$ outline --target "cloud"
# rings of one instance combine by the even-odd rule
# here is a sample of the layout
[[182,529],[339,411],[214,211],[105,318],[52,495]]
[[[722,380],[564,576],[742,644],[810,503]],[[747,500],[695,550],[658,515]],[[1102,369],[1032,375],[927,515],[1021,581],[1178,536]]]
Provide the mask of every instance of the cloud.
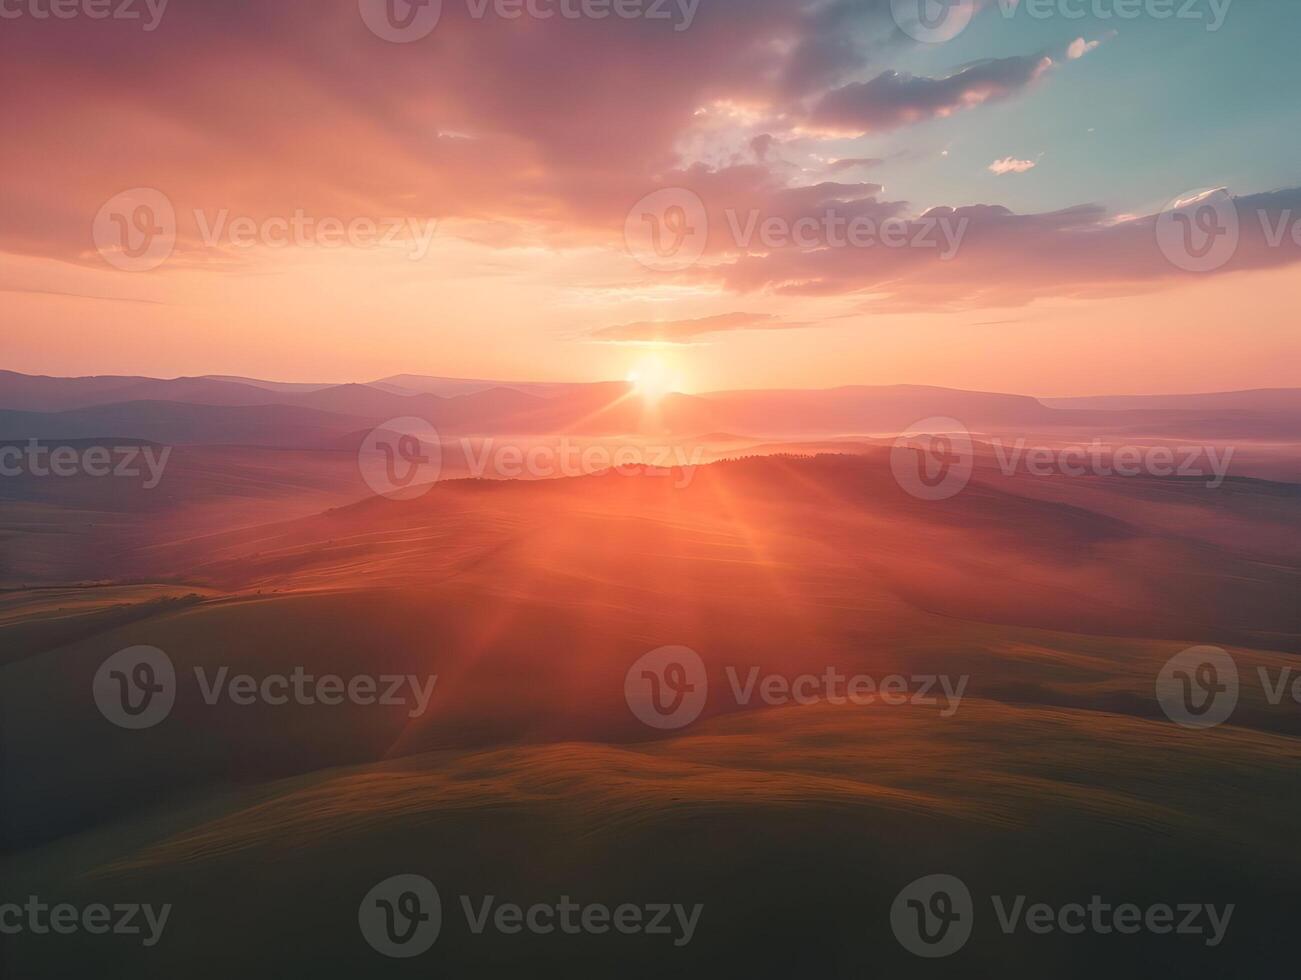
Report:
[[[175,267],[251,261],[205,248],[196,212],[265,221],[304,212],[312,218],[439,219],[440,234],[464,236],[494,249],[522,246],[621,248],[628,209],[649,191],[698,177],[718,206],[798,218],[828,201],[839,212],[882,215],[890,210],[866,183],[789,184],[810,172],[778,157],[819,124],[860,131],[901,126],[1012,95],[1052,63],[1046,58],[1009,58],[970,65],[943,79],[880,72],[872,82],[847,83],[896,50],[889,4],[859,0],[709,0],[686,32],[648,20],[474,19],[463,4],[445,4],[437,30],[416,44],[390,45],[368,32],[354,4],[172,4],[156,33],[81,17],[50,27],[29,17],[6,21],[0,85],[16,95],[0,118],[0,214],[0,251],[98,264],[89,228],[101,205],[128,188],[157,188],[177,209]],[[823,170],[833,178],[874,164],[875,158],[850,155]],[[698,136],[712,125],[731,144],[724,153]],[[713,118],[701,111],[718,104],[733,106],[742,118]]]
[[881,165],[884,161],[880,158],[852,157],[837,159],[829,162],[826,168],[828,172],[835,173],[854,168],[871,168]]
[[775,137],[770,134],[765,133],[755,137],[751,142],[750,146],[754,153],[756,158],[761,162],[766,161],[771,150],[775,142]]
[[1100,46],[1101,41],[1097,40],[1090,42],[1086,42],[1084,38],[1080,37],[1075,40],[1068,46],[1067,53],[1068,60],[1077,60]]
[[77,299],[85,299],[98,301],[141,304],[150,305],[170,305],[163,301],[145,298],[88,293],[68,290],[60,290],[14,287],[0,285],[0,294],[50,296]]
[[1082,36],[1076,39],[1066,48],[1065,57],[1069,60],[1077,60],[1101,46],[1104,42],[1109,41],[1119,36],[1119,32],[1113,29],[1105,32],[1097,39],[1092,41],[1086,41]]
[[733,312],[702,318],[671,321],[650,321],[611,326],[594,331],[590,337],[597,340],[617,342],[685,342],[707,334],[744,330],[769,330],[802,328],[809,324],[785,322],[773,315]]
[[[1050,52],[980,61],[932,78],[889,70],[890,3],[859,0],[709,0],[688,32],[645,20],[475,20],[464,4],[446,3],[437,30],[417,44],[389,45],[366,30],[354,4],[172,3],[158,31],[82,17],[53,24],[23,17],[4,22],[0,85],[11,95],[0,118],[0,252],[95,263],[90,224],[103,203],[128,188],[155,187],[168,195],[177,210],[180,257],[199,248],[194,210],[262,220],[303,211],[313,218],[433,218],[490,248],[621,249],[630,207],[656,188],[684,187],[700,195],[710,220],[703,261],[675,276],[721,290],[822,295],[862,294],[878,305],[911,309],[962,309],[1048,296],[1086,296],[1159,286],[1180,276],[1156,249],[1152,215],[1120,222],[1096,204],[1026,215],[993,205],[938,208],[885,198],[881,185],[850,179],[877,161],[862,149],[809,137],[815,132],[877,133],[952,115],[1015,97],[1093,41]],[[951,262],[924,248],[777,248],[737,235],[752,215],[764,220],[906,221],[912,231],[942,217],[969,222],[960,249]],[[604,335],[689,337],[721,330],[787,329],[791,324],[747,313],[608,328]],[[1256,229],[1225,270],[1295,262],[1295,249],[1259,247],[1254,215],[1243,223]],[[816,143],[808,169],[774,159],[803,152]],[[722,103],[736,108],[736,118],[714,118],[701,111]],[[677,281],[647,272],[635,285]],[[644,273],[629,260],[629,281]],[[1292,200],[1282,191],[1268,205]]]
[[1009,156],[995,161],[989,165],[988,170],[996,175],[1017,174],[1024,173],[1036,167],[1038,161],[1018,159]]
[[886,70],[870,81],[850,84],[827,93],[810,113],[811,121],[822,126],[865,133],[885,131],[931,119],[945,117],[983,104],[1008,98],[1024,89],[1053,66],[1052,59],[1045,56],[1003,58],[976,63],[948,77],[934,78]]
[[[1143,293],[1205,276],[1288,266],[1301,262],[1301,247],[1292,239],[1287,222],[1301,212],[1301,187],[1286,190],[1235,198],[1239,242],[1222,266],[1208,273],[1190,273],[1171,260],[1166,250],[1173,243],[1159,234],[1157,213],[1119,222],[1100,205],[1082,205],[1051,212],[1019,214],[1000,206],[938,207],[908,219],[909,239],[929,222],[942,222],[961,232],[961,245],[949,260],[942,259],[938,247],[784,249],[738,256],[702,271],[736,294],[765,290],[784,295],[826,296],[863,293],[866,309],[878,312],[948,312],[1023,305],[1037,298],[1090,298]],[[905,204],[881,205],[907,214]]]
[[200,243],[194,209],[262,220],[296,212],[341,218],[407,216],[529,226],[559,245],[617,242],[627,209],[656,177],[676,164],[680,140],[698,125],[700,108],[720,99],[762,111],[822,90],[865,64],[862,48],[889,23],[889,11],[842,0],[715,0],[701,5],[690,30],[676,31],[671,20],[475,17],[464,4],[446,3],[436,30],[418,43],[394,46],[370,34],[353,2],[317,4],[172,4],[157,32],[145,33],[134,24],[81,17],[52,24],[29,17],[5,20],[0,85],[15,96],[0,117],[0,164],[7,178],[0,190],[0,251],[94,261],[89,228],[101,205],[128,187],[157,187],[177,206],[181,252]]

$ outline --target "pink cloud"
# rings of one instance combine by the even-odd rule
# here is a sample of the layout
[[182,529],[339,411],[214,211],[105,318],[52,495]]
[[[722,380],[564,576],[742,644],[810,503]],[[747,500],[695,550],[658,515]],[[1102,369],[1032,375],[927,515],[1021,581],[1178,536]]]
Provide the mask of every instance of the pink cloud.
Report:
[[[878,293],[900,307],[946,308],[1151,286],[1177,274],[1156,254],[1150,218],[1111,225],[1100,207],[1019,216],[997,206],[931,210],[970,220],[970,231],[952,262],[920,249],[768,248],[739,243],[725,216],[799,219],[928,219],[906,201],[886,200],[878,183],[828,181],[809,184],[769,161],[799,127],[878,133],[967,111],[1024,93],[1057,63],[1040,55],[985,60],[937,78],[881,70],[865,82],[869,61],[861,40],[889,27],[888,6],[821,0],[715,0],[704,3],[690,31],[638,21],[476,21],[462,4],[447,3],[436,31],[410,46],[385,43],[365,29],[354,2],[299,4],[174,4],[152,34],[116,21],[8,19],[0,36],[0,83],[7,95],[1,119],[0,251],[95,263],[90,224],[103,203],[127,188],[158,187],[177,207],[181,256],[198,241],[195,209],[261,219],[304,210],[318,217],[463,218],[491,231],[487,244],[507,247],[523,241],[620,247],[629,208],[656,187],[687,187],[701,196],[710,219],[705,261],[684,274],[737,292]],[[700,109],[725,100],[785,124],[726,162],[683,162],[682,141],[698,125]],[[1263,251],[1248,241],[1228,269],[1294,261],[1286,247]],[[850,175],[867,157],[831,164],[831,173]]]
[[1020,159],[1009,156],[995,161],[989,165],[988,170],[996,175],[1016,174],[1025,173],[1037,166],[1037,161]]
[[1068,60],[1077,60],[1100,46],[1101,41],[1096,40],[1087,43],[1084,38],[1080,37],[1075,40],[1068,46],[1067,53]]
[[[920,232],[928,221],[944,221],[963,230],[960,246],[949,260],[942,260],[939,247],[792,249],[742,255],[707,272],[738,294],[768,289],[781,294],[836,295],[857,292],[873,296],[866,308],[883,312],[955,311],[1024,304],[1041,297],[1084,298],[1136,294],[1166,287],[1193,277],[1288,266],[1301,262],[1301,246],[1278,230],[1291,216],[1301,212],[1301,188],[1235,198],[1239,243],[1221,267],[1209,273],[1189,273],[1171,261],[1158,235],[1158,214],[1119,223],[1099,205],[1085,205],[1052,212],[1021,215],[999,206],[940,207],[910,220],[910,228]],[[906,213],[904,206],[895,204],[896,213]]]

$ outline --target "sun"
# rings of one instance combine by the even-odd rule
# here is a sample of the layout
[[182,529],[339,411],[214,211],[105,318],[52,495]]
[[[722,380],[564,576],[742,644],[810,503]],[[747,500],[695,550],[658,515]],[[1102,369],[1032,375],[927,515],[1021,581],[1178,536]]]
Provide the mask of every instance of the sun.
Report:
[[656,402],[679,387],[679,377],[661,357],[647,357],[637,363],[627,374],[627,381],[632,384],[636,393],[648,402]]

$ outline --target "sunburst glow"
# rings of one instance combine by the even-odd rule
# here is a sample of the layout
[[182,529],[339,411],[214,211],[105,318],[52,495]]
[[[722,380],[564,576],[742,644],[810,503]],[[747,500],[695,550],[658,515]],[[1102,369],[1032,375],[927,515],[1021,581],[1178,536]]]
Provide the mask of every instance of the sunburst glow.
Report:
[[628,373],[626,378],[640,397],[650,402],[658,401],[671,392],[680,390],[682,386],[681,375],[659,355],[642,359]]

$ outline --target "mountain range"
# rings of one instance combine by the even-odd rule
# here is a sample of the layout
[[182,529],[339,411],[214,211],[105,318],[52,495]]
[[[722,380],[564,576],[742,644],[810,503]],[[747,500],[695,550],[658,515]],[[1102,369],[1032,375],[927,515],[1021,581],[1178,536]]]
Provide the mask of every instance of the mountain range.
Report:
[[385,420],[408,417],[426,420],[442,435],[569,434],[578,436],[659,435],[691,438],[721,431],[749,439],[895,434],[925,419],[953,418],[974,432],[1028,433],[1123,432],[1174,438],[1301,440],[1301,388],[1199,395],[1052,399],[921,386],[854,386],[820,390],[765,390],[670,394],[651,406],[628,383],[522,384],[400,375],[363,384],[292,384],[216,376],[168,379],[121,376],[54,378],[4,371],[0,373],[0,440],[132,437],[176,444],[232,444],[332,448]]

